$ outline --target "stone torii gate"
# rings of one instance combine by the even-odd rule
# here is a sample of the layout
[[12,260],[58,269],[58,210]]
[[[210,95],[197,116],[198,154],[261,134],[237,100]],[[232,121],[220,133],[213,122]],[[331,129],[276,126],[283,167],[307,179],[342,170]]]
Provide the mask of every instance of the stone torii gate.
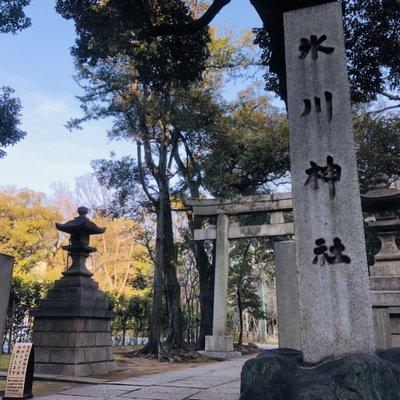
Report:
[[[294,228],[293,223],[285,223],[283,212],[292,211],[292,193],[278,193],[269,195],[248,196],[239,200],[201,199],[185,199],[186,205],[192,208],[194,215],[198,217],[216,217],[217,225],[212,225],[205,229],[195,229],[194,234],[194,240],[216,240],[215,282],[214,289],[213,332],[212,336],[206,336],[205,347],[206,354],[227,358],[238,355],[233,350],[233,336],[227,336],[226,327],[227,300],[229,257],[229,240],[234,239],[277,236],[294,234]],[[244,214],[253,214],[256,213],[270,213],[270,224],[247,226],[240,226],[236,223],[230,223],[230,216]]]

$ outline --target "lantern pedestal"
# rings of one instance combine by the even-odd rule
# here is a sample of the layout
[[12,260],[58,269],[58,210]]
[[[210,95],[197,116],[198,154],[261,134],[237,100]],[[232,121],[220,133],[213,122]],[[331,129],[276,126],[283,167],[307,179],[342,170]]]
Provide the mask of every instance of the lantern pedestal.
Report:
[[35,348],[35,373],[75,376],[84,376],[107,373],[115,370],[116,366],[111,349],[111,323],[114,313],[108,310],[108,302],[103,293],[99,291],[97,283],[91,277],[77,276],[66,276],[55,282],[54,288],[50,289],[46,299],[42,300],[40,307],[34,311],[33,341]]

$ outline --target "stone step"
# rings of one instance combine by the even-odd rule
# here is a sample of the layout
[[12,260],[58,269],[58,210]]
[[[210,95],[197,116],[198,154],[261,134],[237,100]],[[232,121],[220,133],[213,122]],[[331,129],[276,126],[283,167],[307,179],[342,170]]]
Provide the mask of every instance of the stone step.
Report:
[[393,306],[400,304],[400,291],[371,291],[371,302],[372,306],[388,307]]
[[400,265],[398,261],[393,262],[377,263],[369,267],[370,275],[371,276],[400,276]]
[[373,276],[371,277],[370,278],[370,289],[373,291],[400,291],[400,276],[389,276],[391,277],[383,276]]

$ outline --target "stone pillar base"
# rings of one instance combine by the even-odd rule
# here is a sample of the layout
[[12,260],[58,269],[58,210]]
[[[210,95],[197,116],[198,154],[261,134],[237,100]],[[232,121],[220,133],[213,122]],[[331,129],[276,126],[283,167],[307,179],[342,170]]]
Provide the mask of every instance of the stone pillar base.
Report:
[[236,358],[242,355],[240,351],[234,351],[233,340],[233,336],[224,336],[215,335],[211,336],[205,336],[205,351],[198,352],[201,354],[208,357],[217,358],[222,358],[226,359],[231,358]]
[[198,351],[198,353],[206,357],[222,359],[229,359],[238,358],[242,356],[242,353],[239,351],[232,351],[226,352],[220,351],[222,352],[214,351]]
[[233,338],[234,337],[230,336],[209,335],[205,337],[205,351],[218,352],[230,352],[234,350],[233,343]]

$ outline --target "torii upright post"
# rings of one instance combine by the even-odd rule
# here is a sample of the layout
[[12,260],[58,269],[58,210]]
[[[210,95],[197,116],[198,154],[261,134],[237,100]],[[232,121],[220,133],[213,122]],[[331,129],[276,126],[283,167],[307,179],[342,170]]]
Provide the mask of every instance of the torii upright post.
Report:
[[304,363],[315,364],[327,359],[353,353],[373,353],[375,349],[367,265],[352,126],[351,107],[345,53],[341,5],[338,1],[289,12],[284,15],[286,61],[294,217],[299,304],[301,349]]
[[226,329],[227,321],[227,301],[228,281],[229,259],[229,242],[228,238],[229,216],[225,214],[219,214],[217,218],[216,241],[216,253],[214,299],[213,326],[213,335],[205,337],[205,351],[209,354],[215,353],[226,358],[231,354],[232,357],[239,355],[234,352],[233,341],[233,337],[227,335]]

